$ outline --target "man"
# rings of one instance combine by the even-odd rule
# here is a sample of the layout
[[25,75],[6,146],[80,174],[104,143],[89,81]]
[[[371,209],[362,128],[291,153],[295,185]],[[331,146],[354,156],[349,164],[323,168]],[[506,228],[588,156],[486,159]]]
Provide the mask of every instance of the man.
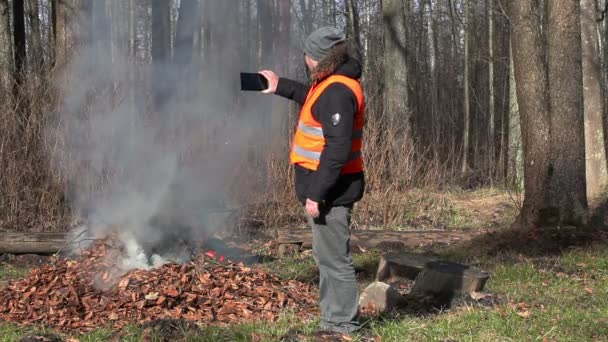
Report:
[[323,27],[312,33],[304,42],[305,62],[311,73],[312,83],[310,87],[286,78],[279,78],[274,72],[267,70],[259,72],[268,79],[269,87],[264,93],[275,94],[293,100],[302,105],[301,113],[290,156],[290,160],[295,169],[295,185],[298,198],[304,205],[313,233],[313,255],[320,272],[320,304],[322,315],[322,332],[349,334],[360,329],[358,321],[359,309],[359,292],[349,244],[352,206],[363,197],[365,182],[361,152],[364,121],[364,94],[359,80],[361,76],[361,64],[348,55],[344,34],[335,28]]

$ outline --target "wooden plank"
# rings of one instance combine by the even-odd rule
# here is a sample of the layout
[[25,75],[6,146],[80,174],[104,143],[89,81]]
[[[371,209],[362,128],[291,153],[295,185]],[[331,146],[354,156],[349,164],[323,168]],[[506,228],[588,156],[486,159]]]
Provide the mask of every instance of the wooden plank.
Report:
[[27,233],[5,232],[0,232],[0,254],[52,254],[57,252],[65,245],[69,238],[69,233]]
[[[365,248],[375,248],[387,244],[393,244],[405,247],[415,247],[425,243],[437,241],[461,241],[470,239],[474,234],[462,231],[398,231],[364,230],[352,230],[351,246],[357,246]],[[295,229],[291,230],[278,230],[277,244],[299,244],[304,248],[311,248],[312,244],[312,231],[309,229]]]

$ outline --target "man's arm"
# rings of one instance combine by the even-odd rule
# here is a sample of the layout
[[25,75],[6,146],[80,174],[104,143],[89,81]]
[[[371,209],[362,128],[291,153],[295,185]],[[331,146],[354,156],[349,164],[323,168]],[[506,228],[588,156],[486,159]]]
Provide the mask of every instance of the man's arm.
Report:
[[307,86],[299,82],[290,79],[284,78],[279,78],[279,80],[275,94],[286,98],[294,101],[303,106],[309,91],[310,87]]
[[323,94],[313,108],[313,114],[318,121],[321,122],[325,138],[325,146],[321,155],[319,168],[315,175],[315,180],[311,182],[310,195],[310,199],[315,202],[319,203],[325,200],[328,192],[335,184],[340,176],[343,166],[349,161],[352,145],[352,137],[354,121],[358,106],[356,98],[354,94],[349,88],[342,84],[332,84]]

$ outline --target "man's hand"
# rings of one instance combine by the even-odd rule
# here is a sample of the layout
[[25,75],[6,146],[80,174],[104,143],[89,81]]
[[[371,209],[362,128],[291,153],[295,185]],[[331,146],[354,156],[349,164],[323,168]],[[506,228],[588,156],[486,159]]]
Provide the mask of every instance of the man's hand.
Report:
[[309,199],[307,199],[306,202],[306,210],[308,214],[309,215],[313,218],[318,218],[320,215],[319,208],[319,204]]
[[262,91],[262,93],[267,94],[273,94],[276,92],[279,80],[279,78],[276,74],[275,72],[268,70],[263,70],[259,72],[259,73],[263,75],[268,81],[268,85],[269,85],[268,89]]

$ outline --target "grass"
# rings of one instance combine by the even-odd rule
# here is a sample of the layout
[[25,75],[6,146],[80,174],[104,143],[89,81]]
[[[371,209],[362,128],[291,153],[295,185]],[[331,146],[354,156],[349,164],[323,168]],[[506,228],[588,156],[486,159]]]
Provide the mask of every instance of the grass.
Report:
[[517,195],[500,189],[483,189],[471,191],[452,189],[445,192],[436,192],[424,190],[411,190],[406,193],[400,193],[390,194],[391,210],[382,209],[388,195],[383,193],[370,193],[358,206],[354,213],[354,222],[364,229],[423,230],[450,229],[458,229],[469,230],[474,229],[504,227],[510,225],[518,213]]
[[6,264],[4,264],[0,263],[0,281],[4,281],[8,280],[22,277],[26,275],[29,271],[29,269],[25,268],[21,268]]
[[[564,253],[527,254],[520,251],[505,251],[493,255],[464,248],[459,251],[445,251],[446,258],[473,264],[492,273],[486,289],[500,298],[499,305],[487,307],[475,305],[457,307],[431,316],[420,317],[408,315],[373,319],[365,322],[365,334],[379,337],[383,341],[608,341],[608,243],[597,242],[585,247],[568,248]],[[305,332],[311,332],[317,325],[316,320],[302,321],[287,313],[277,322],[240,324],[227,327],[202,326],[200,331],[192,332],[184,337],[184,341],[276,341],[291,328],[295,327]],[[264,266],[283,277],[299,279],[303,281],[315,281],[316,273],[311,256],[280,259]],[[368,277],[363,281],[370,281],[378,259],[378,253],[367,253],[355,256],[356,267]],[[15,341],[33,330],[3,324],[0,328],[0,341]],[[81,341],[107,341],[117,336],[112,331],[103,329],[77,338]],[[119,341],[140,341],[143,334],[142,328],[132,327],[120,334]],[[20,270],[0,268],[0,278],[6,278],[22,275]],[[359,335],[354,341],[363,341]]]

